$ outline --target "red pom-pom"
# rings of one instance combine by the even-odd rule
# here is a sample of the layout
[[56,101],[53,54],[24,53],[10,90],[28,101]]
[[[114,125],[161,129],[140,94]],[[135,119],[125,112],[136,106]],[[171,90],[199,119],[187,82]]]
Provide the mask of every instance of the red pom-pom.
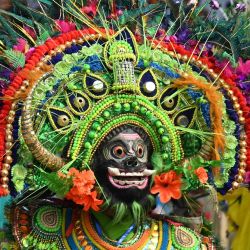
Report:
[[7,96],[11,97],[14,96],[15,92],[15,91],[9,89],[7,90],[6,90],[4,94]]
[[58,45],[54,39],[50,39],[45,42],[46,46],[50,49],[48,50],[53,50],[54,48],[58,46]]
[[59,44],[64,44],[65,42],[63,37],[61,36],[56,38],[56,42]]
[[9,190],[4,188],[0,186],[0,197],[7,196],[9,194]]
[[33,65],[27,64],[26,64],[24,69],[27,70],[31,70],[35,67]]
[[20,72],[19,71],[19,76],[21,76],[23,80],[25,80],[29,74],[30,72],[31,71],[25,68]]

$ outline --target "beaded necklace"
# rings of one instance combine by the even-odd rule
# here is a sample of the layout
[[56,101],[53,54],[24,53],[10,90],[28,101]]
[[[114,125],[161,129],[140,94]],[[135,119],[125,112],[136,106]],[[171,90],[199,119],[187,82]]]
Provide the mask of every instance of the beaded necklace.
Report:
[[[89,249],[112,250],[116,250],[119,248],[126,250],[141,249],[162,249],[163,240],[166,240],[165,237],[162,237],[162,222],[158,222],[152,221],[152,223],[144,223],[139,231],[133,238],[130,242],[123,242],[126,237],[132,229],[130,227],[123,236],[117,241],[112,241],[106,239],[108,238],[103,237],[103,234],[99,235],[97,231],[101,231],[96,229],[89,213],[83,213],[81,217],[81,224],[79,220],[76,225],[76,230],[77,238],[80,242],[80,245],[86,247],[83,249]],[[90,246],[92,243],[93,247]]]

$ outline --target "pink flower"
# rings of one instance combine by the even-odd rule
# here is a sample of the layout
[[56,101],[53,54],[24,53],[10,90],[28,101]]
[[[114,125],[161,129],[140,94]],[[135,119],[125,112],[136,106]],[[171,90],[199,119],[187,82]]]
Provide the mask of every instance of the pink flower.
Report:
[[98,0],[88,0],[86,5],[82,8],[81,9],[82,13],[84,13],[91,17],[92,18],[94,18],[95,17],[97,12],[97,8]]
[[29,46],[26,40],[22,38],[18,38],[17,40],[17,44],[13,46],[13,49],[20,52],[25,53],[28,51],[29,47]]
[[28,43],[25,39],[21,38],[19,38],[17,39],[18,43],[12,47],[16,51],[18,51],[25,54],[25,59],[28,60],[31,56],[35,49],[34,47],[30,48]]
[[69,21],[63,20],[58,20],[60,19],[56,20],[55,19],[56,27],[57,29],[63,33],[66,33],[70,31],[76,30],[76,26],[75,23]]
[[248,60],[244,63],[242,59],[243,58],[239,58],[239,61],[237,69],[237,73],[240,74],[241,74],[246,77],[250,74],[250,60]]
[[222,72],[223,76],[224,76],[228,78],[229,78],[233,77],[234,73],[234,70],[228,60],[223,60],[225,61],[219,62],[217,60],[216,65],[216,66],[220,68],[220,69],[223,73]]

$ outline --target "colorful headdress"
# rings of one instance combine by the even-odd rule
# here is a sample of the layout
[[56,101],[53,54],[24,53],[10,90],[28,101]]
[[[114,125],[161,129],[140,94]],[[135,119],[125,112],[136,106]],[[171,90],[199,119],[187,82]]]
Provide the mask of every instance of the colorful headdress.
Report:
[[[127,26],[116,31],[94,27],[90,27],[66,32],[49,39],[45,42],[29,50],[25,64],[18,70],[3,91],[1,111],[0,151],[1,155],[1,196],[9,194],[9,182],[14,192],[28,188],[35,189],[46,185],[50,186],[43,177],[60,172],[65,173],[73,166],[80,171],[91,168],[91,161],[99,145],[112,130],[123,125],[133,125],[143,130],[147,135],[153,147],[152,165],[159,175],[174,172],[181,180],[183,192],[195,189],[208,183],[214,186],[222,193],[235,188],[243,181],[249,154],[247,147],[249,139],[249,109],[244,94],[240,88],[239,69],[235,72],[227,62],[218,62],[208,45],[197,42],[183,44],[174,36],[168,37],[133,34]],[[70,29],[70,24],[75,30],[75,25],[66,21],[56,21],[61,28],[63,23]],[[5,50],[6,55],[13,59],[14,50]],[[23,57],[17,51],[15,56]]]

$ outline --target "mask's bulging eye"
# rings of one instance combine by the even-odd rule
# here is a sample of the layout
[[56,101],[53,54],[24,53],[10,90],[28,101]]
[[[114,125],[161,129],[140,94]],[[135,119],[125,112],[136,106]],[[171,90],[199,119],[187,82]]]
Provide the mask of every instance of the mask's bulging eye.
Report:
[[125,157],[126,154],[124,148],[121,146],[115,146],[112,151],[114,156],[117,158],[121,158],[120,159]]
[[136,150],[137,155],[139,158],[143,157],[144,153],[144,147],[142,145],[138,145],[137,148],[137,152]]

